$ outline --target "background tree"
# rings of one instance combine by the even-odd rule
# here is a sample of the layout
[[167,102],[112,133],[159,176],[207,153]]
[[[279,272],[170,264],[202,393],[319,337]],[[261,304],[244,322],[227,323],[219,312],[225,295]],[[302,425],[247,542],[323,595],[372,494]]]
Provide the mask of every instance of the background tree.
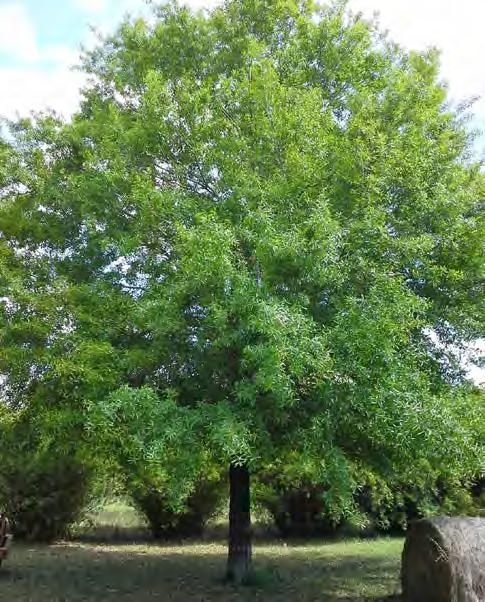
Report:
[[483,176],[470,157],[470,139],[460,117],[447,104],[445,87],[439,82],[437,53],[407,54],[359,18],[348,17],[341,2],[325,9],[304,1],[233,0],[206,14],[171,5],[158,8],[155,22],[125,22],[114,36],[85,58],[84,67],[91,76],[79,113],[67,125],[49,116],[12,126],[13,142],[5,143],[0,221],[4,293],[2,372],[5,376],[11,404],[33,393],[26,386],[60,388],[90,410],[90,427],[110,445],[143,462],[161,478],[175,505],[189,495],[207,461],[228,465],[231,489],[228,577],[239,582],[245,577],[251,560],[249,497],[249,473],[278,463],[295,451],[315,480],[327,483],[326,503],[338,513],[352,507],[354,484],[351,467],[355,458],[384,472],[418,470],[424,461],[462,475],[476,471],[483,443],[473,430],[456,350],[482,333],[481,257]]

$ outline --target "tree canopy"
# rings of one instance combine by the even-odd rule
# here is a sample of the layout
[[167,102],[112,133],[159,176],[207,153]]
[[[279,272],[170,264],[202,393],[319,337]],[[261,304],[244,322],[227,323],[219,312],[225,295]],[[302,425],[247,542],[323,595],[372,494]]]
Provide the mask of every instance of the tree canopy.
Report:
[[464,114],[452,109],[440,78],[438,53],[407,53],[358,16],[350,16],[342,2],[324,8],[302,0],[231,0],[210,12],[193,12],[174,3],[157,8],[155,20],[127,20],[112,37],[84,57],[84,68],[92,79],[84,90],[81,108],[68,123],[48,114],[12,124],[0,150],[0,274],[2,293],[0,372],[5,375],[4,395],[12,409],[37,401],[83,411],[92,430],[105,433],[105,443],[146,464],[173,495],[174,505],[188,494],[208,461],[256,470],[299,458],[302,472],[329,482],[328,501],[341,509],[354,491],[349,465],[356,460],[386,470],[419,471],[424,462],[462,473],[476,470],[481,451],[479,417],[471,414],[456,349],[483,334],[483,175],[473,157]]

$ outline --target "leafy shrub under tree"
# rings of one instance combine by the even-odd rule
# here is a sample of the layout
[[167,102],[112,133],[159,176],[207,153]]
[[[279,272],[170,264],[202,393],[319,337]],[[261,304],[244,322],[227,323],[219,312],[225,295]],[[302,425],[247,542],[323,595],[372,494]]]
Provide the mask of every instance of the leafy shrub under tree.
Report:
[[73,457],[53,457],[49,455],[28,459],[24,457],[16,461],[8,462],[8,466],[2,466],[0,477],[0,486],[2,490],[2,505],[13,522],[15,536],[31,541],[49,542],[66,535],[68,528],[78,517],[85,503],[88,477],[88,471]]
[[223,488],[220,481],[214,480],[200,480],[193,492],[186,501],[185,508],[178,512],[172,508],[163,492],[153,486],[140,484],[132,490],[131,494],[135,506],[143,515],[146,519],[154,539],[160,539],[176,537],[201,536],[207,521],[214,513],[220,502]]
[[258,488],[258,502],[268,510],[281,537],[313,537],[334,535],[340,531],[351,531],[359,534],[402,533],[406,528],[410,520],[437,514],[480,514],[480,505],[484,503],[477,491],[477,481],[454,479],[441,475],[437,475],[423,467],[423,475],[421,479],[407,480],[403,478],[385,477],[369,470],[356,472],[355,479],[354,508],[347,513],[343,508],[340,514],[330,507],[326,494],[329,488],[322,484],[315,484],[308,480],[292,484],[274,477],[268,478],[264,486]]
[[1,419],[2,435],[0,442],[0,506],[11,519],[16,537],[30,541],[50,542],[66,535],[69,527],[79,516],[85,504],[88,495],[91,470],[81,455],[79,443],[66,445],[61,437],[56,437],[55,429],[50,430],[49,425],[62,423],[57,420],[62,416],[58,413],[52,423],[53,413],[47,413],[35,416],[33,412],[8,415],[7,411],[2,413]]

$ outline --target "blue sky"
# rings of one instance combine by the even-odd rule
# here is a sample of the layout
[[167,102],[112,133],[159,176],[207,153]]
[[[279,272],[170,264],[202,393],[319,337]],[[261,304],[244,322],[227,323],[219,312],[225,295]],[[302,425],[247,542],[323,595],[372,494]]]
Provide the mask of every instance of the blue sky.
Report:
[[118,23],[126,11],[140,12],[146,9],[143,0],[0,0],[0,114],[13,118],[17,113],[21,115],[48,107],[68,116],[77,108],[79,97],[79,89],[84,81],[83,75],[70,69],[77,63],[81,44],[92,45],[94,37],[89,26],[94,25],[103,31],[109,31]]
[[[34,29],[37,44],[42,48],[54,45],[63,45],[70,46],[85,35],[88,11],[83,7],[81,2],[58,0],[43,1],[35,0],[26,0],[15,2],[1,1],[0,6],[15,7],[19,7],[24,14],[27,21]],[[3,61],[9,60],[4,51]]]

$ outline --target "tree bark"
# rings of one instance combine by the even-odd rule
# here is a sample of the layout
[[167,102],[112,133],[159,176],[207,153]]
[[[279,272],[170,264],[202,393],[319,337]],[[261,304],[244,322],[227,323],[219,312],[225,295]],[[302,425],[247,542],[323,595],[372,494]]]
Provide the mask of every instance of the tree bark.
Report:
[[239,584],[244,581],[250,571],[252,552],[251,518],[250,511],[250,478],[248,466],[236,466],[231,464],[229,473],[230,485],[229,535],[228,557],[227,564],[227,580]]

